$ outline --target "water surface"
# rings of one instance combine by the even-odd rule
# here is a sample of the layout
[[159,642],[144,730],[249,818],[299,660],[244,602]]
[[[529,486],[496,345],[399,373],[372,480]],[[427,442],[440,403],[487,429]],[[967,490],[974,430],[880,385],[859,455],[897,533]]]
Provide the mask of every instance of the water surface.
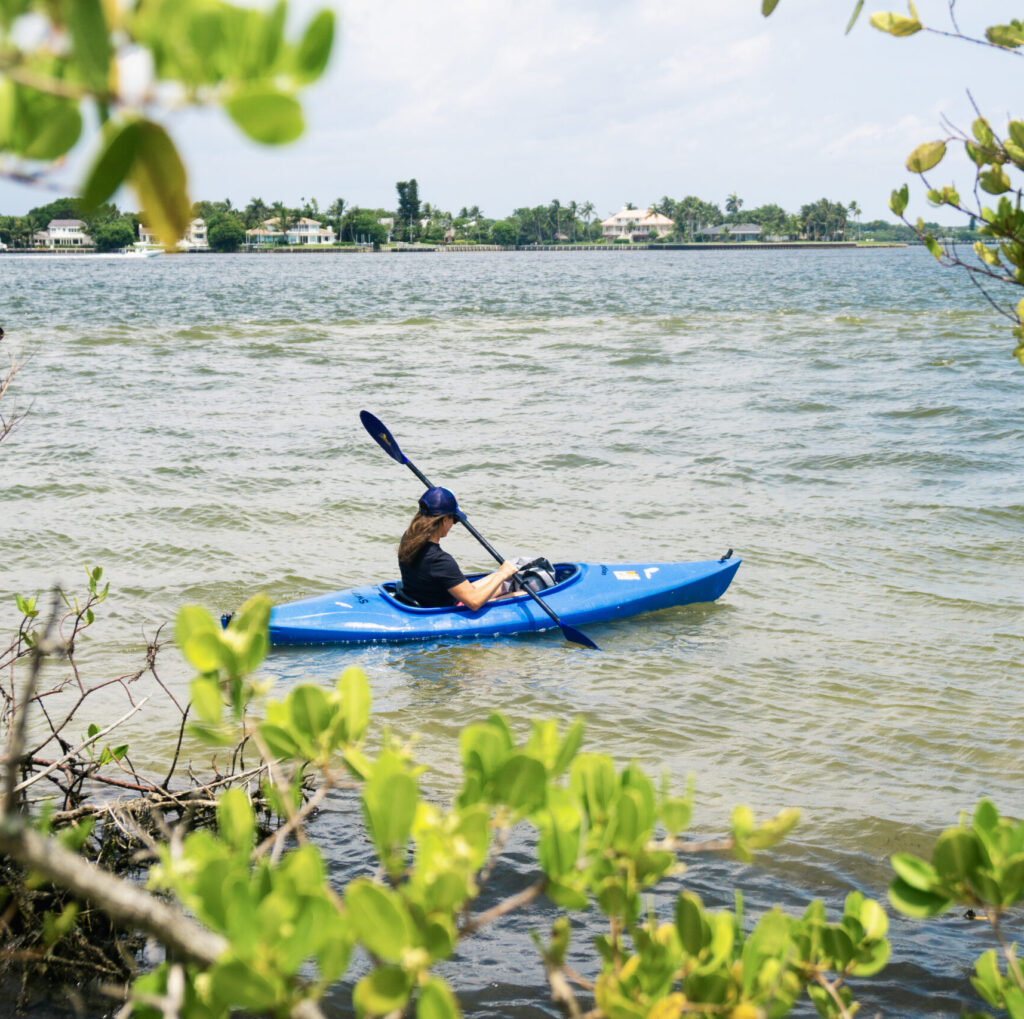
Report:
[[[27,361],[15,389],[29,416],[0,449],[1,632],[16,624],[11,593],[82,584],[82,564],[104,565],[113,592],[81,656],[94,679],[136,669],[143,641],[188,601],[227,611],[260,589],[280,601],[395,575],[395,547],[421,489],[415,477],[382,454],[357,422],[360,408],[376,412],[432,481],[451,487],[477,526],[504,554],[604,561],[715,558],[732,546],[745,562],[723,600],[587,629],[604,651],[588,655],[551,634],[513,640],[273,653],[265,670],[283,686],[311,677],[325,683],[354,663],[370,674],[378,722],[418,739],[434,793],[448,796],[457,775],[452,753],[459,728],[497,708],[524,734],[531,717],[584,718],[588,746],[674,779],[697,774],[697,834],[721,833],[734,803],[751,803],[760,815],[799,805],[804,821],[786,846],[749,869],[701,858],[684,880],[714,905],[729,906],[734,883],[746,889],[749,916],[776,903],[799,912],[811,897],[825,897],[834,918],[850,887],[884,899],[892,850],[920,850],[983,795],[1019,813],[1024,578],[1024,373],[1010,357],[1010,334],[965,282],[916,249],[875,251],[681,252],[443,256],[168,257],[127,264],[97,260],[0,260],[2,324]],[[953,915],[925,924],[892,918],[894,961],[879,977],[856,983],[869,1014],[929,1016],[977,1008],[967,975],[986,942],[982,928]],[[470,1016],[553,1014],[527,933],[549,917],[516,918],[464,948],[474,965],[450,971]],[[315,828],[339,883],[368,862],[352,845],[353,805],[339,798]],[[131,733],[135,755],[167,755],[169,719],[148,718]],[[497,895],[530,882],[528,846],[519,845],[497,879]],[[459,528],[445,543],[465,567],[488,567],[487,555]],[[180,694],[191,677],[169,649],[160,676]],[[328,1009],[347,1015],[348,991],[338,990]],[[594,921],[580,918],[577,941],[585,943]]]

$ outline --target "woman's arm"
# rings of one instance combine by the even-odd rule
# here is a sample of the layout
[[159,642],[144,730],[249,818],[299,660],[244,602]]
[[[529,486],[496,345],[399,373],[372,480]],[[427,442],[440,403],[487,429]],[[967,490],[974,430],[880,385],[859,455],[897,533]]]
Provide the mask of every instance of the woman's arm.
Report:
[[504,580],[508,579],[517,572],[517,568],[513,562],[505,560],[496,571],[472,582],[468,580],[448,589],[449,593],[458,601],[460,601],[472,610],[477,610],[498,593]]

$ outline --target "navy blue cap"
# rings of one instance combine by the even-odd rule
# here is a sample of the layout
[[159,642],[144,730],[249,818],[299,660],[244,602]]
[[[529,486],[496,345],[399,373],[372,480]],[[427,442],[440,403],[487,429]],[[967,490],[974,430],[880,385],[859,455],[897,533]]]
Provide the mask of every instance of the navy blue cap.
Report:
[[419,501],[420,512],[427,516],[436,517],[450,515],[459,519],[463,519],[463,514],[459,508],[454,494],[449,490],[442,487],[432,487],[425,492]]

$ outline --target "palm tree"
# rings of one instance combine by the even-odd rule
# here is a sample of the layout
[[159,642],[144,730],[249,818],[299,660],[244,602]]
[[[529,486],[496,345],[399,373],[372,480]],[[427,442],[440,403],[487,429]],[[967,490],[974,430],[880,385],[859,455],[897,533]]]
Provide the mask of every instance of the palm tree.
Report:
[[549,206],[549,213],[554,216],[556,225],[554,241],[557,243],[560,232],[560,217],[561,205],[558,199],[554,199]]
[[273,206],[273,210],[277,215],[277,227],[287,244],[287,235],[288,229],[292,223],[293,216],[291,211],[280,201],[276,201]]
[[567,207],[571,217],[572,229],[572,243],[575,243],[575,234],[577,214],[579,210],[578,203],[575,201],[571,201]]
[[474,204],[467,211],[468,218],[472,220],[474,224],[474,233],[477,241],[479,241],[479,222],[483,214],[478,205]]
[[850,214],[857,223],[858,229],[858,240],[860,240],[861,234],[859,221],[862,211],[857,202],[854,200],[849,203],[848,208]]
[[261,225],[268,216],[271,210],[264,202],[261,198],[255,197],[250,200],[243,213],[247,227],[255,227]]
[[587,228],[587,238],[589,242],[590,226],[590,220],[595,210],[594,204],[590,201],[585,201],[579,208],[579,213],[585,220]]
[[737,193],[732,193],[728,195],[725,205],[727,213],[734,216],[738,214],[740,209],[744,203],[742,199],[738,198]]
[[336,223],[336,230],[338,241],[342,240],[341,229],[342,231],[342,220],[347,204],[345,199],[339,197],[327,208],[326,215],[335,217]]

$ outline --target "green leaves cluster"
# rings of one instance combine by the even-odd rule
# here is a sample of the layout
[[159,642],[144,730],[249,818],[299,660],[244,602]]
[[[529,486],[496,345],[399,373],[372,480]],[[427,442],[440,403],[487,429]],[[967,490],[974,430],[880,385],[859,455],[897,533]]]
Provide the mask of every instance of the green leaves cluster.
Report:
[[[261,685],[248,676],[265,654],[268,602],[254,597],[223,629],[204,611],[190,606],[179,612],[176,633],[182,652],[199,673],[191,686],[200,737],[223,744],[245,732],[275,764],[263,800],[293,828],[301,827],[304,795],[301,776],[314,767],[328,784],[338,784],[339,773],[357,781],[367,833],[379,865],[379,878],[356,877],[338,897],[329,889],[318,850],[306,843],[276,859],[255,844],[255,817],[246,793],[236,788],[220,798],[217,830],[190,833],[177,854],[165,848],[150,883],[175,894],[192,915],[228,939],[230,950],[207,972],[191,970],[185,1015],[221,1016],[230,1008],[284,1011],[304,996],[316,996],[344,971],[356,947],[373,963],[352,992],[358,1016],[377,1016],[410,1009],[421,1019],[459,1016],[455,993],[433,969],[453,957],[462,938],[541,894],[566,911],[598,909],[608,928],[596,941],[600,971],[594,990],[599,1016],[665,1017],[706,1008],[715,1014],[782,1015],[811,984],[822,1015],[842,1015],[836,1003],[851,1001],[845,978],[874,972],[888,957],[884,916],[877,904],[852,895],[840,924],[828,925],[820,902],[796,920],[773,910],[746,937],[741,915],[707,913],[697,897],[683,891],[675,902],[673,920],[660,924],[643,895],[665,879],[683,874],[680,851],[704,846],[680,841],[692,822],[693,789],[676,795],[664,776],[657,784],[635,762],[619,768],[609,756],[582,751],[583,724],[534,720],[525,739],[517,739],[507,719],[497,713],[462,730],[458,744],[464,778],[453,805],[446,810],[423,795],[422,772],[407,748],[385,733],[375,755],[365,746],[370,714],[370,688],[362,671],[348,668],[331,691],[301,683],[265,706],[262,720],[250,716]],[[475,917],[472,910],[510,830],[523,824],[534,830],[539,878],[526,893]],[[744,861],[785,837],[798,820],[796,810],[759,823],[747,807],[734,809],[729,837],[717,845]],[[548,945],[538,944],[548,973],[562,968],[570,935],[564,917]],[[160,970],[141,981],[142,988],[158,992],[167,975]]]
[[954,904],[985,908],[1000,913],[1024,898],[1024,822],[1015,822],[1001,816],[990,800],[982,800],[977,806],[970,824],[963,820],[958,826],[946,830],[937,841],[930,863],[910,854],[894,854],[892,864],[897,876],[889,887],[889,898],[893,905],[906,915],[921,918],[938,915]]
[[[1003,282],[1024,286],[1024,212],[1020,207],[1021,188],[1015,186],[1010,174],[1024,172],[1024,120],[1010,120],[1005,137],[998,136],[986,118],[980,116],[973,122],[971,135],[962,140],[967,155],[975,167],[975,194],[985,193],[999,199],[992,204],[969,208],[954,186],[928,187],[927,200],[935,206],[951,208],[981,220],[979,232],[984,239],[974,243],[973,249],[978,261],[967,268]],[[946,156],[949,139],[923,143],[908,156],[907,169],[922,176],[934,169]],[[941,244],[918,219],[916,231],[935,258],[945,264],[965,265],[960,258]],[[1024,332],[1022,328],[1023,301],[1009,314],[1015,321],[1014,334],[1019,342],[1013,353],[1024,365]],[[894,213],[904,219],[909,197],[908,189],[906,185],[892,194],[890,205]]]
[[[998,934],[1002,916],[1024,899],[1024,823],[1001,816],[994,804],[986,799],[979,802],[969,824],[964,817],[958,826],[946,830],[936,842],[930,861],[905,853],[894,854],[891,861],[896,876],[889,888],[889,900],[896,909],[909,916],[924,919],[941,914],[955,904],[983,912]],[[972,983],[986,1002],[994,1007],[1007,1010],[1014,1019],[1024,1016],[1024,980],[1014,947],[1005,947],[1006,971],[1001,972],[995,950],[988,951],[978,959]]]
[[[998,137],[987,118],[979,115],[972,126],[972,134],[926,142],[916,147],[906,159],[907,170],[921,176],[928,188],[927,201],[936,206],[951,208],[983,224],[979,231],[984,239],[973,244],[975,261],[965,261],[952,246],[940,242],[919,217],[913,224],[905,216],[910,193],[906,185],[891,192],[890,209],[914,230],[921,242],[941,264],[965,268],[977,282],[981,278],[1024,287],[1024,212],[1020,210],[1022,194],[1021,184],[1015,184],[1011,174],[1024,171],[1024,121],[1010,119],[1006,138]],[[924,176],[942,162],[951,141],[961,141],[975,168],[975,196],[985,193],[1000,198],[994,205],[985,205],[980,199],[968,207],[954,186],[932,187]],[[949,4],[953,31],[939,33],[1017,53],[1024,45],[1024,22],[1016,20],[987,27],[982,40],[962,35]],[[870,23],[876,29],[900,38],[937,30],[922,24],[914,3],[910,0],[907,15],[881,11],[870,16]],[[991,302],[1015,323],[1012,332],[1017,341],[1013,354],[1024,367],[1024,298],[1003,308],[986,292]],[[762,0],[762,14],[769,17],[780,0]],[[857,0],[847,31],[853,26],[863,8],[863,0]]]
[[235,722],[240,722],[247,705],[256,691],[246,678],[262,661],[269,646],[268,629],[270,602],[265,596],[254,596],[236,613],[227,628],[223,628],[207,611],[197,606],[186,606],[179,611],[175,627],[175,636],[182,655],[199,673],[191,684],[192,705],[199,721],[193,728],[195,733],[211,741],[228,744],[234,732],[224,719],[224,707],[229,706]]
[[649,919],[634,934],[635,951],[617,966],[606,966],[596,985],[595,997],[602,1014],[631,1019],[667,1019],[690,1013],[725,1015],[738,1019],[787,1014],[806,989],[821,1016],[837,1016],[857,1009],[848,986],[828,975],[865,976],[878,972],[888,960],[887,919],[880,905],[856,892],[848,896],[842,918],[837,924],[827,924],[823,904],[814,901],[800,918],[789,917],[776,908],[763,915],[748,936],[743,933],[742,898],[737,895],[737,911],[707,911],[698,895],[684,891],[676,900],[674,922],[659,924]]
[[[245,791],[233,788],[220,797],[217,810],[218,834],[203,830],[188,834],[177,856],[165,844],[160,861],[150,872],[150,887],[170,890],[205,926],[226,936],[230,946],[213,967],[203,974],[191,970],[189,1001],[184,1016],[221,1016],[234,1007],[260,1013],[287,1009],[297,997],[321,992],[346,971],[353,941],[349,920],[339,910],[327,884],[325,866],[318,850],[308,844],[286,853],[277,865],[264,856],[252,861],[256,820]],[[167,981],[165,966],[136,982],[136,992],[160,991]]]
[[[305,128],[298,92],[323,74],[333,46],[335,18],[328,8],[314,14],[296,42],[286,37],[287,4],[281,0],[266,11],[219,0],[140,0],[132,5],[91,0],[7,0],[0,5],[0,150],[26,160],[53,161],[67,154],[82,135],[84,107],[94,105],[103,126],[98,151],[81,189],[88,207],[105,202],[124,183],[133,187],[148,221],[170,248],[185,231],[190,218],[185,167],[167,130],[152,118],[151,109],[160,101],[222,107],[246,136],[265,144],[284,144],[297,138]],[[122,87],[118,56],[141,49],[151,54],[154,82],[143,97],[129,97]],[[52,29],[44,42],[31,49],[20,45],[22,23],[30,17],[45,19]]]

